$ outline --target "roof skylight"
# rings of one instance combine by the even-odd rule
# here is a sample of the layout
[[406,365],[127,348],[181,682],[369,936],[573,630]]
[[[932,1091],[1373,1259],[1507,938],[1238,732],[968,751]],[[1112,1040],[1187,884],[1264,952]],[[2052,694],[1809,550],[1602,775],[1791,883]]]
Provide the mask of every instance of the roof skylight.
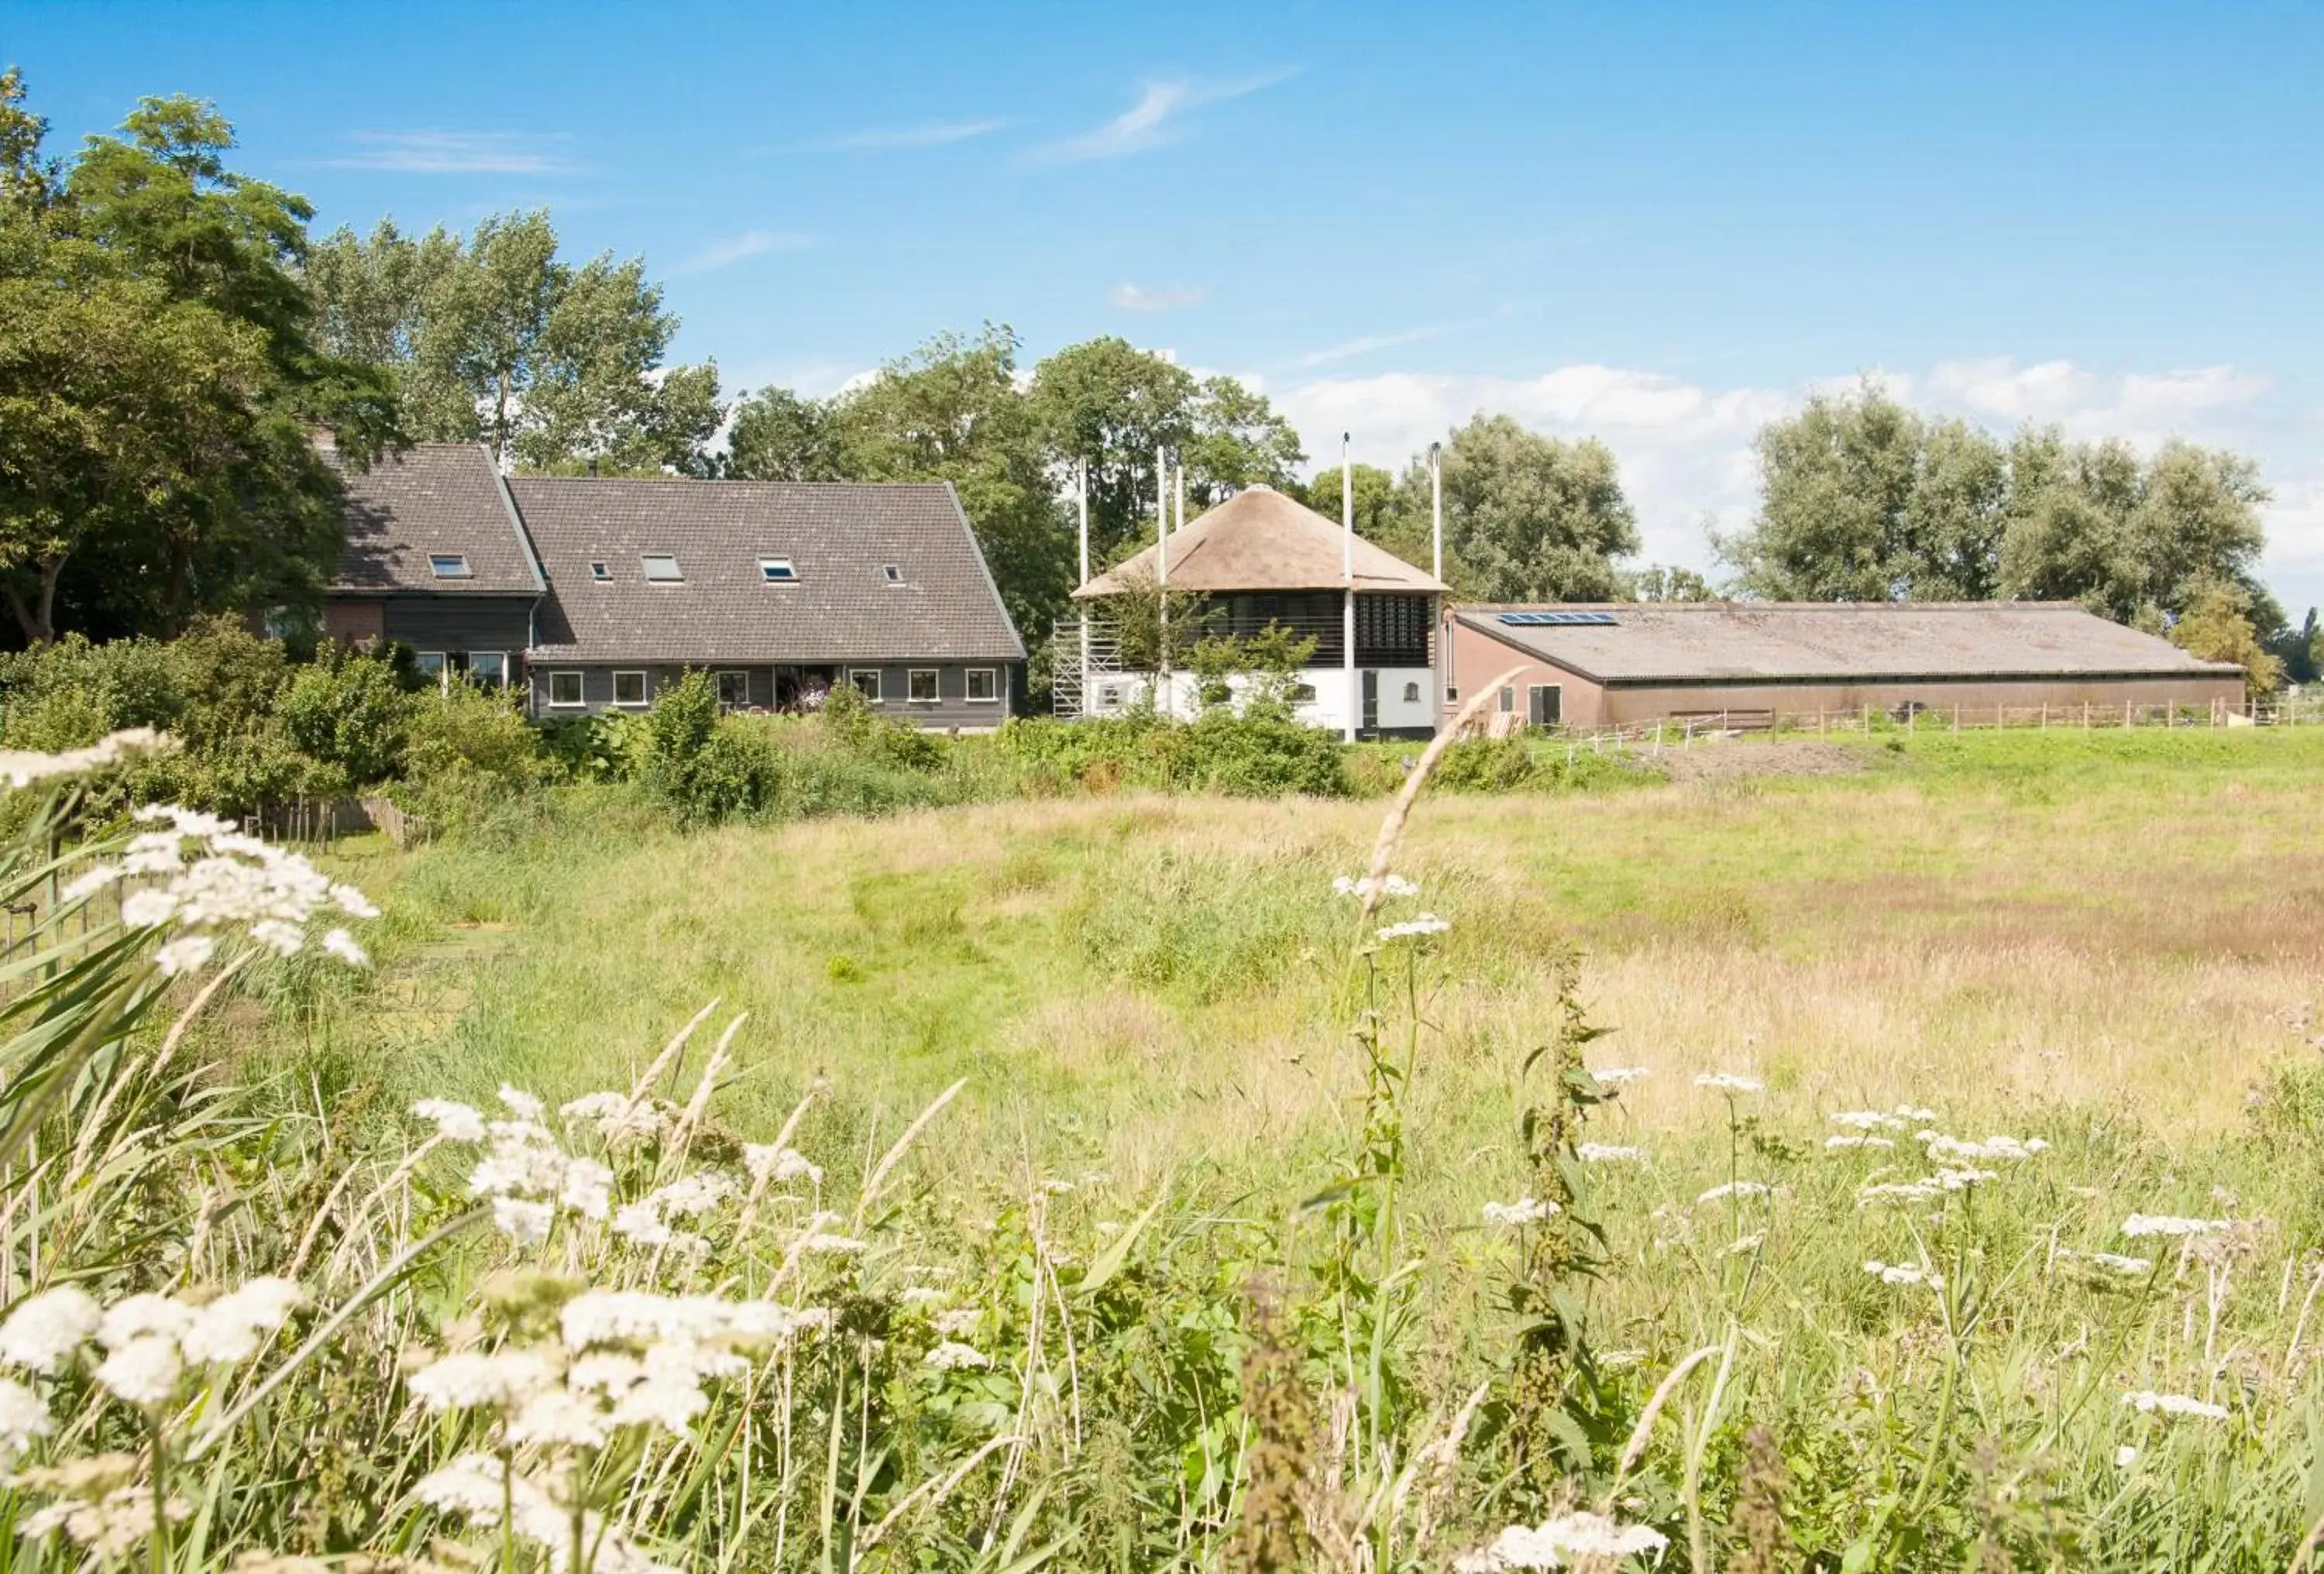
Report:
[[641,560],[644,576],[650,583],[682,583],[684,576],[678,557],[673,554],[641,554]]
[[429,566],[434,575],[438,578],[468,578],[473,576],[467,558],[462,554],[430,554],[429,559]]

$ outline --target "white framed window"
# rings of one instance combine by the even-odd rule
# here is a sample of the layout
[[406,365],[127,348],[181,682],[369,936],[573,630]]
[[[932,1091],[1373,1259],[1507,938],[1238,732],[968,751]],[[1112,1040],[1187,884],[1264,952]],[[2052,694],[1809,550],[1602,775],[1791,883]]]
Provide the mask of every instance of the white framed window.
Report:
[[558,670],[549,674],[549,703],[552,708],[578,708],[585,704],[584,674],[577,670]]
[[1101,683],[1096,687],[1095,708],[1100,711],[1108,712],[1118,710],[1123,705],[1122,687],[1117,683]]
[[648,703],[648,674],[642,670],[616,671],[612,674],[613,703],[616,707],[634,708],[644,707]]
[[592,581],[602,583],[610,582],[611,576],[609,563],[593,560],[588,565]]
[[932,704],[938,701],[940,695],[939,674],[938,669],[908,669],[908,702],[918,704]]
[[770,557],[761,556],[758,560],[762,581],[771,584],[786,584],[798,582],[799,575],[793,561],[786,557]]
[[1503,713],[1514,713],[1515,708],[1515,688],[1510,686],[1505,686],[1500,688],[1498,697],[1498,710]]
[[718,703],[724,707],[732,709],[747,706],[750,703],[748,672],[740,670],[722,670],[715,674]]
[[414,658],[417,670],[427,677],[440,684],[448,667],[447,654],[441,651],[417,651]]
[[886,564],[881,568],[884,582],[890,584],[900,584],[903,581],[899,566],[893,564]]
[[1444,696],[1447,703],[1457,703],[1461,695],[1457,686],[1447,685],[1444,693]]
[[964,670],[965,699],[970,703],[998,703],[998,691],[997,668],[972,668]]
[[467,558],[462,554],[429,554],[429,560],[431,572],[437,578],[461,579],[474,577]]
[[1532,726],[1544,727],[1557,725],[1562,722],[1562,685],[1530,685],[1527,689],[1527,720]]
[[1416,704],[1420,701],[1420,686],[1417,681],[1405,683],[1403,695],[1404,703]]
[[480,684],[495,688],[506,686],[509,674],[509,660],[505,652],[470,652],[466,658],[466,671]]
[[874,704],[881,703],[881,672],[876,669],[850,669],[847,678],[865,699]]
[[676,554],[642,554],[641,557],[641,567],[645,579],[650,583],[678,583],[683,581],[684,575]]

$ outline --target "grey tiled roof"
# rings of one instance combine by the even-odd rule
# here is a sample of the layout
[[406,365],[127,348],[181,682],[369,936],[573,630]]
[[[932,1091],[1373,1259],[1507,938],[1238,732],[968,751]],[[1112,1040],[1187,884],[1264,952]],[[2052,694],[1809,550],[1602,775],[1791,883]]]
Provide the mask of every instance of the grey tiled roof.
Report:
[[[538,594],[542,587],[512,509],[486,450],[472,444],[425,444],[376,464],[367,473],[355,474],[327,446],[323,456],[340,469],[346,493],[346,541],[331,590],[341,594]],[[465,556],[471,573],[466,578],[438,578],[429,566],[431,553]]]
[[[2225,676],[2242,671],[2233,665],[2203,661],[2160,638],[2107,621],[2070,603],[1768,603],[1732,601],[1516,607],[1464,605],[1455,610],[1462,623],[1587,677],[1618,684],[1682,680],[2061,677],[2074,676]],[[1617,620],[1610,625],[1511,626],[1499,621],[1502,612],[1607,611]]]
[[[548,578],[550,594],[541,610],[534,660],[784,663],[913,658],[1021,660],[1025,653],[949,485],[708,482],[678,479],[516,478],[509,483]],[[648,583],[640,558],[660,552],[676,554],[684,580],[675,584]],[[798,575],[795,584],[768,584],[761,574],[760,556],[788,557]],[[591,564],[604,563],[611,578],[595,581]],[[888,583],[882,566],[896,566],[901,583]]]

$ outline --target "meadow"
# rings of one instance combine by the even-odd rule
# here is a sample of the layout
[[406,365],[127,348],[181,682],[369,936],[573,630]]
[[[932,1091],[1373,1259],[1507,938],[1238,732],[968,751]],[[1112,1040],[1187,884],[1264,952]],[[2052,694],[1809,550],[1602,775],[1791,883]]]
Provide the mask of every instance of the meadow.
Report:
[[[2324,1532],[2319,1385],[2324,852],[2313,828],[2324,730],[1897,736],[1738,750],[1720,767],[1614,769],[1587,790],[1422,796],[1372,911],[1333,884],[1371,869],[1383,802],[1093,793],[678,833],[635,789],[586,785],[529,799],[437,845],[342,842],[323,861],[379,904],[367,971],[261,960],[197,1011],[167,1075],[128,1054],[62,1095],[76,1161],[11,1172],[12,1273],[205,1302],[237,1280],[313,1308],[245,1373],[217,1368],[131,1404],[103,1367],[65,1367],[20,1449],[112,1442],[106,1473],[25,1468],[8,1512],[50,1517],[35,1560],[463,1566],[1083,1569],[2302,1569]],[[584,1388],[608,1352],[685,1368],[671,1392]],[[147,1487],[167,1467],[202,1488],[175,1533]],[[54,1534],[78,1491],[109,1542]],[[172,1225],[153,1166],[203,1206]],[[146,1512],[157,1534],[97,1522],[106,1502]]]

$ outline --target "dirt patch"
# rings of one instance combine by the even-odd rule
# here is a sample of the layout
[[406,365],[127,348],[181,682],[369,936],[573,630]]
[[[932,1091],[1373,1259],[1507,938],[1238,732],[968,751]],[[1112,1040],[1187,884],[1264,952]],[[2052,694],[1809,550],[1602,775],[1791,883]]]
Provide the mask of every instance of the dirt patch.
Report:
[[1666,749],[1655,759],[1674,783],[1764,777],[1836,776],[1863,773],[1869,766],[1865,752],[1858,748],[1817,741],[1752,741],[1748,740],[1700,744],[1688,749]]

